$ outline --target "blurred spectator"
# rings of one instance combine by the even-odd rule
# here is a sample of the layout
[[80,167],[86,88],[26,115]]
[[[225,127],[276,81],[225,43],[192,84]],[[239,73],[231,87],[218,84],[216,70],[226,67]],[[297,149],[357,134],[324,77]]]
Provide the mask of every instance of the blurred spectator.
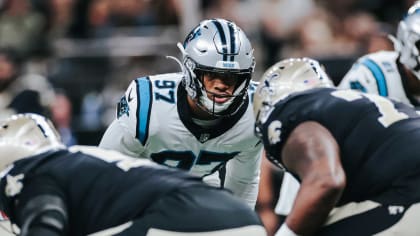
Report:
[[24,61],[19,58],[13,49],[0,49],[0,119],[18,113],[34,113],[43,115],[48,117],[55,122],[58,129],[63,138],[63,142],[67,145],[75,145],[76,141],[73,135],[71,127],[71,104],[67,97],[62,93],[56,94],[52,86],[43,76],[24,72],[22,66]]
[[9,106],[13,98],[11,94],[9,93],[8,89],[11,83],[17,79],[20,69],[20,63],[18,59],[13,55],[16,55],[4,49],[0,49],[0,110],[1,110],[0,114],[0,118],[4,118],[14,113],[14,111]]
[[237,0],[204,0],[202,1],[203,13],[203,18],[222,18],[237,22],[238,25],[243,25],[241,21],[243,19],[238,19],[235,15],[235,10],[238,6],[239,1]]
[[155,15],[150,6],[150,1],[142,0],[131,0],[117,1],[109,1],[111,11],[110,18],[110,22],[112,26],[116,27],[139,26],[147,26],[154,25],[156,22],[157,15]]
[[342,3],[342,5],[332,3],[336,1],[318,0],[317,3],[317,8],[305,19],[305,23],[300,25],[297,36],[297,43],[293,49],[284,55],[286,57],[299,56],[305,56],[319,58],[337,56],[347,56],[359,53],[362,40],[366,33],[371,31],[375,26],[375,21],[373,17],[366,13],[362,13],[356,12],[352,6],[353,0],[347,0],[337,1]]
[[282,55],[282,50],[288,40],[290,40],[297,30],[314,10],[315,9],[315,5],[312,0],[272,0],[268,1],[261,1],[261,26],[260,30],[263,49],[263,63],[265,67],[270,66],[279,60]]
[[[242,29],[246,31],[250,34],[258,33],[259,21],[258,23],[260,11],[259,9],[261,4],[260,1],[244,0],[204,0],[200,3],[202,3],[203,17],[208,19],[213,18],[222,18],[230,20],[237,23]],[[266,15],[265,13],[262,14]]]
[[109,0],[75,0],[74,10],[72,19],[72,23],[70,24],[68,36],[71,38],[91,38],[101,36],[108,36],[108,33],[110,9]]
[[357,4],[358,8],[365,11],[372,13],[379,21],[396,26],[400,20],[402,16],[409,7],[414,4],[415,0],[402,0],[398,1],[390,0],[371,0],[367,1],[359,0]]
[[151,6],[154,12],[155,18],[155,24],[164,26],[167,25],[179,25],[180,21],[181,7],[182,1],[176,0],[152,0],[154,1],[150,1]]
[[49,4],[49,26],[48,35],[50,39],[61,38],[67,36],[70,25],[73,19],[72,20],[73,15],[74,7],[76,0],[48,0]]
[[366,41],[366,47],[364,51],[367,54],[383,50],[388,51],[390,51],[394,49],[393,42],[389,39],[389,35],[391,35],[395,34],[393,29],[390,25],[382,23],[384,24],[378,24],[378,30],[370,34]]
[[35,11],[32,6],[29,0],[4,0],[3,5],[0,6],[0,47],[10,47],[17,51],[20,54],[24,56],[31,56],[37,53],[44,48],[45,45],[43,40],[44,38],[46,27],[46,22],[42,14]]
[[15,113],[31,112],[46,115],[48,114],[48,106],[53,101],[54,93],[51,87],[45,78],[41,76],[33,74],[25,74],[22,70],[22,60],[18,57],[16,52],[12,49],[0,49],[0,116],[3,117]]
[[54,124],[60,134],[63,143],[67,146],[76,145],[77,141],[72,129],[72,105],[65,93],[61,91],[57,91],[55,96],[55,100],[51,107],[51,117]]

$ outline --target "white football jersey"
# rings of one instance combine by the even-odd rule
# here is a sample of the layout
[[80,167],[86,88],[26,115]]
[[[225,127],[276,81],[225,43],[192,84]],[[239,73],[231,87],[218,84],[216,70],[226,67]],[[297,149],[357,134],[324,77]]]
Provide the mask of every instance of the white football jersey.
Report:
[[[178,73],[170,73],[139,78],[131,82],[124,96],[118,104],[117,117],[108,128],[101,140],[100,147],[117,150],[125,154],[136,157],[149,158],[156,162],[169,166],[187,170],[198,176],[213,176],[206,181],[213,185],[219,185],[218,179],[216,174],[220,167],[226,164],[226,172],[224,186],[243,199],[254,208],[258,190],[259,174],[262,145],[260,141],[254,134],[254,116],[251,102],[242,107],[236,114],[228,118],[223,118],[217,129],[208,129],[200,127],[192,121],[185,91],[181,84],[182,74]],[[255,88],[255,84],[250,84],[250,93]]]
[[359,90],[366,93],[377,94],[408,104],[415,105],[413,100],[409,98],[405,92],[402,80],[402,73],[400,73],[397,63],[398,53],[393,51],[379,51],[379,52],[368,54],[358,59],[357,61],[339,84],[338,88],[343,89],[352,89]]

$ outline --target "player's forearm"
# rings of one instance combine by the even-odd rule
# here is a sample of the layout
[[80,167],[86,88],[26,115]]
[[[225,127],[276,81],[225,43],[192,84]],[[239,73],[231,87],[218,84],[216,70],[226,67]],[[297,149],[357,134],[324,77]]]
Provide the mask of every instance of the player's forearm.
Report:
[[311,235],[324,223],[329,213],[334,207],[341,195],[343,189],[342,185],[331,182],[313,181],[303,181],[299,192],[296,198],[295,203],[290,214],[286,219],[286,223],[290,229],[299,235]]
[[258,188],[259,186],[258,181],[249,182],[245,182],[237,181],[231,179],[227,179],[225,184],[225,188],[228,189],[233,192],[234,195],[242,199],[251,209],[255,209],[256,201],[258,193]]

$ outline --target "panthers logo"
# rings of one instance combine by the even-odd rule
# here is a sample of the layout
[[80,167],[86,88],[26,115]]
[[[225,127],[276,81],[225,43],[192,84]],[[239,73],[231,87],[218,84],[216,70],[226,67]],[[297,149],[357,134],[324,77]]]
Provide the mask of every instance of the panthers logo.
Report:
[[185,48],[188,43],[194,39],[199,36],[201,36],[201,29],[202,28],[198,27],[196,28],[190,32],[190,33],[186,38],[183,44],[184,48]]
[[129,106],[127,100],[125,96],[123,96],[120,101],[117,105],[117,116],[119,119],[122,115],[127,114],[125,115],[129,116]]

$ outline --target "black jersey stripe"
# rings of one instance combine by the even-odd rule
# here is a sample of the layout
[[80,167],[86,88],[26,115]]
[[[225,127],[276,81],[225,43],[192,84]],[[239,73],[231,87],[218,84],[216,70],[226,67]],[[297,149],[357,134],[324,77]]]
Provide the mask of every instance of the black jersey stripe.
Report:
[[228,52],[227,48],[226,35],[224,31],[223,27],[219,21],[217,20],[212,20],[213,25],[214,24],[218,31],[220,36],[220,38],[222,45],[222,51],[223,55],[222,59],[223,61],[227,61],[227,56]]
[[233,24],[229,22],[228,25],[230,37],[230,48],[231,48],[230,52],[231,56],[230,57],[230,61],[234,61],[234,57],[236,49],[236,38],[234,26]]

